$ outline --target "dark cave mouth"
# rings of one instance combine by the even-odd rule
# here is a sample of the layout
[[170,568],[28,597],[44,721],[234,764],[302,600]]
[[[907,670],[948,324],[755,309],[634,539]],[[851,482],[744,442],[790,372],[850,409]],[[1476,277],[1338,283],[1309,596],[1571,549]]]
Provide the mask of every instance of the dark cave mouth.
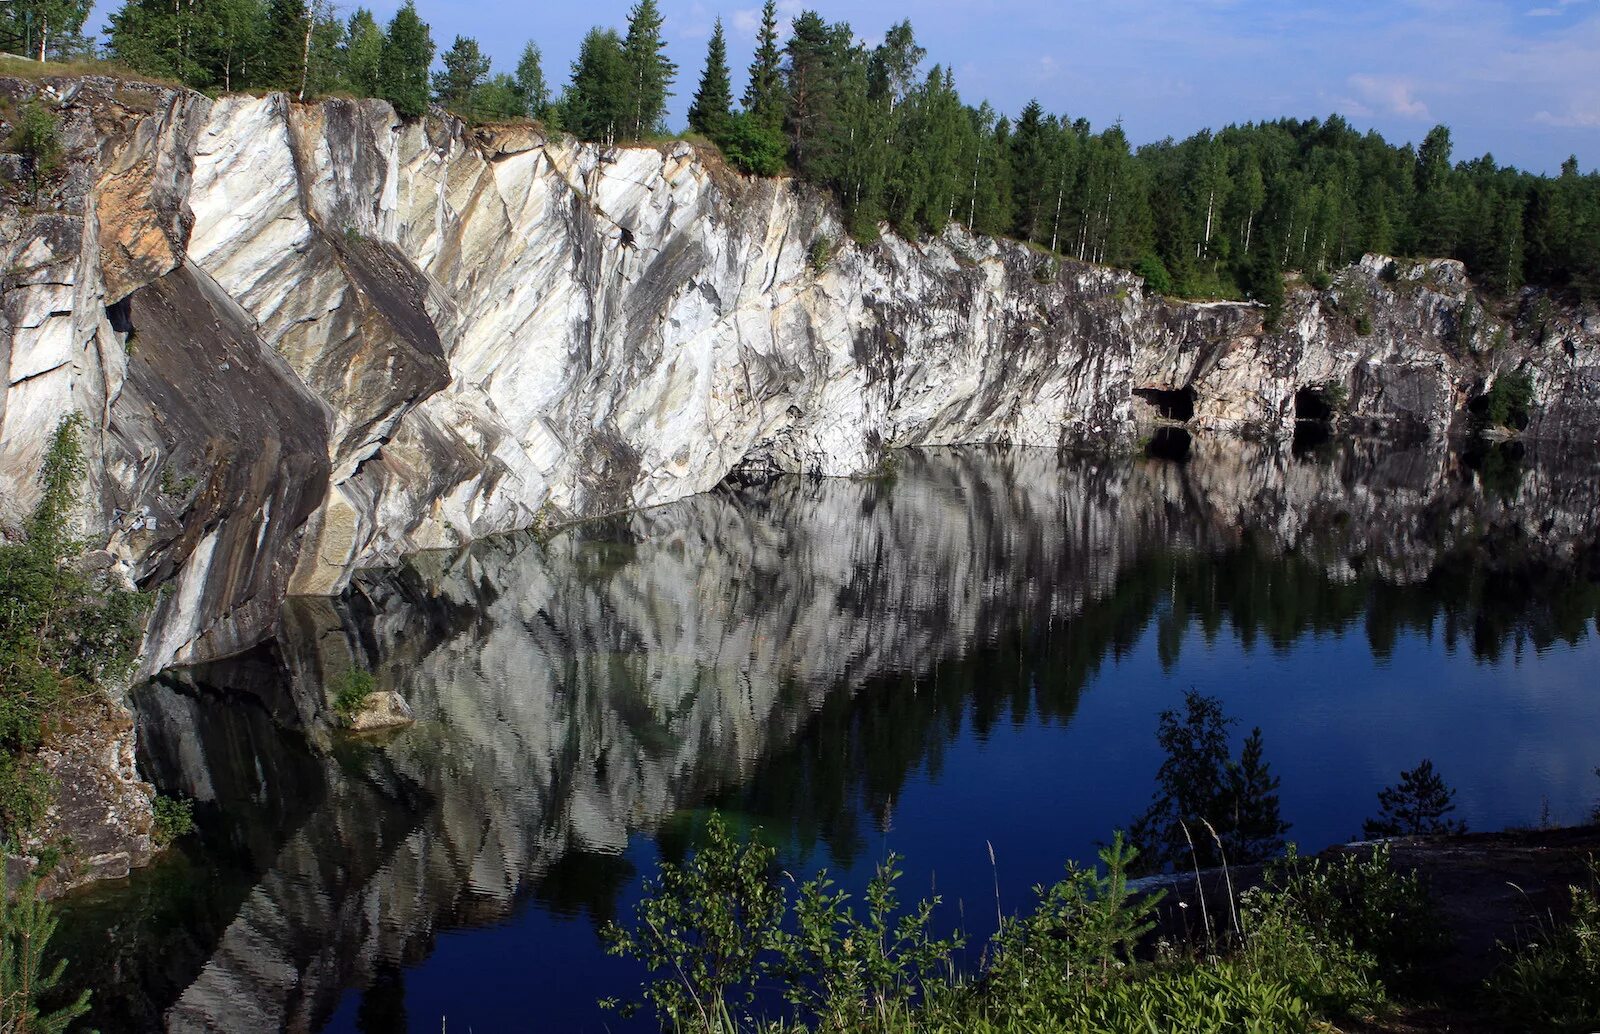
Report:
[[1192,387],[1180,388],[1143,387],[1133,389],[1133,395],[1154,409],[1158,418],[1179,422],[1186,422],[1194,418],[1196,394]]

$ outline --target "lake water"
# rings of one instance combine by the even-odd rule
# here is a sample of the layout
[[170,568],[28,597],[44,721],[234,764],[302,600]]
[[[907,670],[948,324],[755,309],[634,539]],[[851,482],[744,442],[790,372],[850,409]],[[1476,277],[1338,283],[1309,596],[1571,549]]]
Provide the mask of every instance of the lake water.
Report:
[[[1583,818],[1600,789],[1600,472],[1593,457],[1538,457],[1508,448],[1468,457],[1439,444],[1327,444],[1305,455],[1267,446],[1199,440],[1160,445],[1172,459],[1081,457],[1036,450],[960,449],[903,452],[891,477],[870,482],[789,478],[579,526],[548,538],[511,535],[360,576],[346,600],[292,603],[280,642],[228,663],[166,675],[137,691],[143,769],[162,791],[196,798],[200,832],[154,868],[69,898],[57,944],[73,961],[68,979],[94,987],[101,1030],[624,1030],[595,998],[634,991],[640,972],[600,950],[596,924],[628,913],[658,857],[678,857],[711,808],[774,839],[789,872],[829,867],[856,888],[889,850],[906,856],[906,894],[943,894],[942,916],[982,943],[1000,908],[1021,910],[1069,857],[1083,859],[1148,804],[1157,766],[1156,717],[1192,687],[1221,698],[1239,736],[1260,725],[1293,839],[1308,850],[1351,838],[1399,771],[1428,756],[1458,792],[1459,816],[1477,829]],[[385,739],[359,741],[328,734],[323,685],[356,663],[411,702],[418,724]]]

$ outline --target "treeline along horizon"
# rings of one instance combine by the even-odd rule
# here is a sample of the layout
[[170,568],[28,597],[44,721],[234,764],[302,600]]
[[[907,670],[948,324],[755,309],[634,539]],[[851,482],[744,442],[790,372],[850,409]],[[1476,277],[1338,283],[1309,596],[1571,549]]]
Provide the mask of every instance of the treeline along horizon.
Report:
[[[1501,166],[1489,155],[1454,163],[1449,129],[1437,125],[1416,148],[1357,131],[1341,117],[1239,124],[1133,148],[1119,123],[1097,131],[1084,119],[1048,113],[1036,99],[1013,118],[959,97],[949,64],[928,65],[908,20],[891,26],[877,46],[867,46],[849,25],[806,11],[784,28],[767,0],[743,95],[735,101],[726,37],[718,20],[689,110],[689,129],[717,146],[733,167],[763,176],[789,171],[837,196],[853,236],[870,241],[884,222],[911,239],[941,232],[948,223],[1027,241],[1052,254],[1134,269],[1158,292],[1190,297],[1282,297],[1282,272],[1299,271],[1315,283],[1367,252],[1462,259],[1483,289],[1506,298],[1530,282],[1583,301],[1600,298],[1600,172],[1581,173],[1575,155],[1552,177]],[[470,120],[534,119],[587,140],[614,143],[658,137],[679,69],[665,56],[664,20],[654,0],[638,0],[622,33],[600,26],[587,33],[559,95],[547,84],[537,43],[528,42],[513,73],[496,73],[474,38],[456,36],[434,70],[435,42],[411,0],[383,27],[365,7],[342,20],[327,0],[128,0],[110,18],[102,54],[139,72],[209,91],[284,90],[301,99],[338,94],[384,98],[413,119],[434,102]],[[91,0],[11,0],[0,15],[37,56],[74,56],[95,51],[81,35]]]

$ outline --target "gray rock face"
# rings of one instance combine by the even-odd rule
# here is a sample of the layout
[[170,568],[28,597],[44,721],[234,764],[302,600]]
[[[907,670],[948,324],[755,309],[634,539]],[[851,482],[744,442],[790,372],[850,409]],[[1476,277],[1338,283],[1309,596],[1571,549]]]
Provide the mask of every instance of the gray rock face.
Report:
[[[1295,290],[1281,331],[1266,335],[1253,305],[1173,303],[1147,294],[1132,274],[1070,262],[1055,270],[1026,248],[953,230],[935,241],[837,245],[824,269],[812,265],[813,244],[845,237],[831,205],[797,183],[738,178],[687,144],[607,149],[520,129],[471,130],[452,120],[402,121],[380,101],[292,105],[284,96],[221,98],[83,77],[43,87],[62,120],[69,170],[45,205],[0,211],[0,371],[0,523],[17,519],[37,496],[32,476],[55,422],[76,410],[94,431],[83,529],[104,540],[130,580],[175,586],[152,619],[146,669],[230,655],[270,635],[284,595],[337,594],[357,568],[527,525],[664,503],[709,489],[740,467],[851,476],[875,469],[888,447],[973,443],[1049,446],[1130,443],[1176,398],[1195,429],[1283,438],[1292,431],[1299,388],[1342,386],[1353,421],[1443,434],[1463,427],[1469,403],[1506,371],[1527,372],[1537,395],[1528,435],[1593,443],[1600,435],[1600,315],[1565,311],[1532,293],[1512,306],[1485,307],[1454,262],[1396,263],[1374,256],[1343,272],[1329,291]],[[5,79],[0,91],[15,97],[36,87]]]

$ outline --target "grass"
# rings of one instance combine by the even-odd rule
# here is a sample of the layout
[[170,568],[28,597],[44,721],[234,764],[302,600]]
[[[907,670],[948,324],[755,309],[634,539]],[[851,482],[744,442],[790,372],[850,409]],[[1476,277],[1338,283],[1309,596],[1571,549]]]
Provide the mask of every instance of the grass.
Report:
[[12,77],[32,82],[44,82],[55,78],[89,76],[102,76],[128,82],[134,82],[176,89],[185,89],[182,83],[141,74],[118,62],[105,60],[83,58],[64,61],[39,62],[11,54],[0,54],[0,76]]

